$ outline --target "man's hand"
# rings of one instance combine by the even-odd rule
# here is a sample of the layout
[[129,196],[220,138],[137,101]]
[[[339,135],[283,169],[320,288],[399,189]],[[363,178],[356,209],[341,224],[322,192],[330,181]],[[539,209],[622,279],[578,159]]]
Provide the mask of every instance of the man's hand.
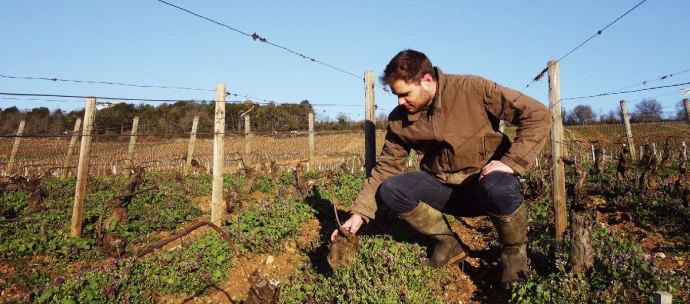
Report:
[[479,179],[480,180],[486,175],[492,172],[503,172],[511,174],[515,174],[514,170],[500,161],[496,160],[493,160],[485,166],[482,169]]
[[[353,213],[349,219],[344,223],[342,224],[342,228],[349,231],[350,233],[355,234],[361,226],[363,221],[362,217],[360,215]],[[339,232],[339,229],[337,229],[332,233],[331,240],[332,241],[334,241]]]

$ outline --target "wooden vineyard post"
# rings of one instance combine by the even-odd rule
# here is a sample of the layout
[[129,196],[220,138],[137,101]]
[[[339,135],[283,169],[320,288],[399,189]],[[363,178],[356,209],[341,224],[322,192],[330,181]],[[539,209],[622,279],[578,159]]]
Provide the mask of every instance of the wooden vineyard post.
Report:
[[22,135],[24,131],[25,125],[25,120],[21,120],[14,142],[9,161],[5,174],[5,179],[9,180],[15,162],[16,156],[17,153],[19,148]]
[[375,83],[374,71],[366,71],[365,74],[365,162],[366,178],[371,177],[371,173],[376,161],[376,154],[375,105],[374,87]]
[[657,154],[656,147],[656,143],[654,142],[652,143],[652,147],[653,155],[656,156]]
[[251,164],[251,143],[250,122],[250,117],[248,113],[247,114],[244,118],[245,143],[245,154],[243,160],[245,164],[248,168]]
[[71,236],[80,236],[82,228],[84,200],[88,173],[92,138],[93,127],[95,116],[95,111],[96,97],[87,97],[86,106],[83,120],[84,124],[82,135],[79,160],[77,172],[73,211],[71,227]]
[[595,153],[593,145],[591,145],[591,152],[592,158],[592,162],[596,162]]
[[551,146],[553,157],[552,177],[553,189],[552,197],[554,205],[555,217],[555,235],[556,239],[561,240],[562,236],[566,229],[567,223],[566,200],[564,164],[562,158],[562,143],[564,139],[560,100],[559,65],[557,61],[548,61],[549,92],[549,104],[551,111],[552,122],[551,127]]
[[686,113],[686,118],[688,123],[690,124],[690,100],[686,98],[687,99],[683,99],[683,101]]
[[211,222],[219,226],[222,225],[221,219],[223,211],[222,205],[223,201],[222,193],[223,191],[223,183],[224,149],[225,110],[225,101],[226,89],[225,84],[218,82],[216,89],[215,124],[214,125],[214,149],[213,168],[212,197]]
[[199,116],[195,116],[193,122],[189,145],[187,155],[186,163],[184,173],[185,177],[191,173],[192,162],[197,131]]
[[138,130],[138,125],[139,117],[135,116],[133,120],[133,125],[132,130],[130,136],[130,140],[128,150],[127,157],[125,161],[125,167],[124,174],[125,178],[129,178],[133,169],[134,164],[133,163],[133,157],[134,149],[136,141],[136,137]]
[[314,113],[310,112],[308,117],[309,119],[308,125],[309,127],[308,143],[309,147],[309,156],[308,167],[309,171],[313,171],[315,170],[314,161],[314,155],[315,153],[314,148],[315,140],[314,135],[315,137],[314,130]]
[[82,122],[81,118],[77,118],[75,124],[72,135],[71,139],[66,158],[64,162],[63,167],[61,171],[61,179],[65,179],[68,176],[69,168],[71,164],[71,160],[78,137],[79,131],[81,127],[81,122]]
[[685,141],[683,141],[682,144],[683,155],[686,157],[687,157],[687,147]]
[[620,102],[621,108],[623,115],[623,119],[626,131],[626,134],[628,145],[630,152],[631,160],[633,160],[637,159],[635,155],[635,151],[634,147],[633,136],[628,116],[627,108],[626,105],[625,100],[621,100]]

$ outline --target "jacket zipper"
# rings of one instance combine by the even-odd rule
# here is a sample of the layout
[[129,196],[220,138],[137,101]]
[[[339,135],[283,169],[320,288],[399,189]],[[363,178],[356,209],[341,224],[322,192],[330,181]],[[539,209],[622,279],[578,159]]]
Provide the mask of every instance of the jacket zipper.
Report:
[[430,109],[427,111],[427,115],[428,121],[430,124],[434,137],[438,142],[439,139],[437,133],[437,131],[434,125],[434,122],[432,117],[433,115],[433,109]]

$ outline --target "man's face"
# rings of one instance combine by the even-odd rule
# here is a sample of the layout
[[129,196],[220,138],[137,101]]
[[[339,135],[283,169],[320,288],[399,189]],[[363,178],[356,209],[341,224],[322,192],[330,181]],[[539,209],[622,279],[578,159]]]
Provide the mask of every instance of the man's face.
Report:
[[433,95],[430,89],[431,84],[427,83],[425,79],[422,79],[421,83],[406,83],[403,79],[398,79],[391,85],[392,93],[398,96],[398,104],[406,108],[409,114],[413,114],[418,112],[430,104],[433,98]]

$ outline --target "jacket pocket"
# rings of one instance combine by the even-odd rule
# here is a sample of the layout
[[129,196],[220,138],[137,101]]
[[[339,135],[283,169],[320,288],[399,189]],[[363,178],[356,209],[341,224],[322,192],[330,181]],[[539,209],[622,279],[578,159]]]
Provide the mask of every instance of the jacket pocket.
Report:
[[509,149],[511,145],[510,141],[507,136],[501,133],[496,132],[494,133],[488,133],[483,136],[482,141],[483,144],[482,159],[484,163],[488,163],[491,160],[499,160],[502,156],[506,154]]
[[445,139],[448,146],[448,158],[447,158],[449,170],[446,172],[456,172],[470,168],[481,168],[484,150],[482,137],[481,134],[467,134],[455,133],[453,134],[448,134]]

